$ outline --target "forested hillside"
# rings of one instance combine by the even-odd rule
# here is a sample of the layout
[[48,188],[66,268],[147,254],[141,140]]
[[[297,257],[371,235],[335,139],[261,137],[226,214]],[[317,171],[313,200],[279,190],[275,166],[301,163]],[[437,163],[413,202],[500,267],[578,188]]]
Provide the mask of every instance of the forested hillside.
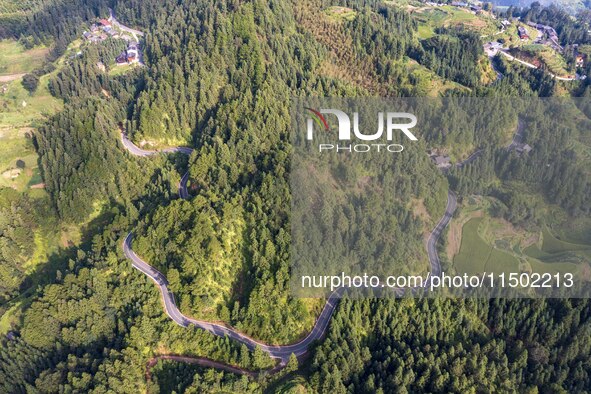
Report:
[[313,388],[321,393],[372,392],[528,392],[583,392],[588,389],[589,380],[588,357],[591,344],[589,337],[591,326],[589,302],[576,300],[470,300],[367,300],[356,302],[344,301],[326,340],[315,353],[311,368],[313,372],[310,382]]
[[2,189],[0,196],[0,284],[0,297],[5,298],[16,290],[24,279],[25,263],[34,254],[34,240],[33,231],[37,225],[36,216],[42,215],[40,211],[26,196],[16,196],[12,190]]
[[[538,70],[520,69],[498,60],[505,78],[489,86],[482,85],[476,61],[483,54],[478,36],[468,31],[442,30],[434,38],[419,40],[416,24],[404,9],[375,0],[349,0],[336,3],[356,10],[355,19],[338,22],[328,20],[322,11],[334,3],[290,0],[213,1],[132,0],[111,2],[71,0],[46,4],[0,34],[51,44],[56,55],[94,19],[108,15],[107,6],[112,5],[121,21],[147,32],[141,43],[146,66],[116,77],[98,69],[97,62],[121,51],[121,44],[111,40],[83,47],[79,56],[69,58],[48,83],[52,93],[66,102],[63,110],[45,122],[34,138],[53,213],[61,223],[94,222],[86,243],[58,256],[42,283],[11,305],[22,313],[0,347],[0,392],[251,392],[299,390],[303,392],[538,392],[585,391],[591,384],[589,357],[590,303],[586,300],[343,300],[336,309],[325,341],[314,346],[298,372],[293,363],[281,375],[249,377],[152,358],[162,354],[204,357],[253,371],[267,370],[275,363],[264,353],[194,328],[177,326],[164,312],[158,288],[123,256],[121,244],[129,232],[133,230],[135,252],[166,275],[180,309],[192,318],[224,322],[254,338],[281,345],[301,339],[312,327],[324,300],[297,299],[290,293],[291,202],[290,175],[290,106],[292,97],[422,96],[431,94],[432,81],[446,79],[450,84],[436,94],[505,98],[509,96],[551,96],[564,87]],[[400,253],[401,260],[426,254],[421,237],[435,225],[444,210],[447,184],[463,196],[473,193],[498,196],[511,213],[505,216],[517,226],[524,222],[507,194],[507,183],[518,182],[573,215],[589,215],[590,181],[576,151],[564,141],[577,136],[564,129],[548,136],[532,114],[526,139],[537,147],[524,161],[502,148],[518,106],[504,105],[488,119],[478,118],[479,112],[449,114],[440,125],[461,119],[460,133],[449,135],[445,127],[431,127],[421,135],[421,147],[481,151],[480,160],[444,174],[416,151],[411,164],[423,175],[414,181],[401,176],[406,167],[392,162],[390,185],[397,188],[395,197],[375,202],[392,204],[400,220],[378,224],[394,226],[393,241],[409,246]],[[24,196],[0,206],[0,292],[14,294],[24,276],[22,262],[30,252],[32,217],[40,215]],[[122,131],[145,150],[180,145],[195,148],[189,159],[173,153],[137,158],[126,152],[119,138]],[[177,198],[179,178],[189,170],[189,200]],[[420,221],[410,202],[423,201]],[[589,92],[585,81],[569,93]],[[544,170],[550,157],[557,170]]]

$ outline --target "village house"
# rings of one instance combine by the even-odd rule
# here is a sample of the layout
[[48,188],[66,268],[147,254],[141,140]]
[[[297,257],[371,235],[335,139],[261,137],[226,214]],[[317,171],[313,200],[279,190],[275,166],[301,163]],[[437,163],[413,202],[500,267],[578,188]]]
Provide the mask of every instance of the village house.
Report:
[[445,155],[432,155],[431,158],[438,168],[447,168],[451,166],[451,160],[449,156]]
[[127,49],[118,55],[116,59],[116,62],[118,65],[129,64],[139,61],[139,44],[136,42],[129,42]]
[[529,153],[533,148],[529,145],[525,143],[518,143],[515,145],[515,149],[517,153],[521,154],[525,153]]
[[476,14],[478,14],[482,12],[482,7],[481,7],[477,5],[471,4],[470,6],[470,10],[474,12]]
[[522,40],[529,39],[529,36],[525,28],[521,26],[518,26],[518,34],[520,39]]

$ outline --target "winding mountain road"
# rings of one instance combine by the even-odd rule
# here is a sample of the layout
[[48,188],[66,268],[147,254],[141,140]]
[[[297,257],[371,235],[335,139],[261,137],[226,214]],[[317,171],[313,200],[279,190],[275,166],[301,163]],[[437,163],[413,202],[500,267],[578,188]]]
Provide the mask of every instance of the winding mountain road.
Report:
[[258,346],[272,357],[279,360],[281,364],[286,364],[292,353],[299,357],[306,353],[309,345],[314,341],[321,338],[324,334],[340,296],[340,292],[334,292],[327,301],[312,331],[302,340],[294,344],[285,346],[269,345],[258,341],[228,326],[190,318],[182,313],[176,305],[173,293],[169,290],[167,278],[160,272],[148,264],[135,254],[131,248],[132,234],[130,232],[123,242],[123,248],[125,256],[132,261],[132,266],[142,272],[153,280],[159,288],[162,295],[166,314],[177,324],[184,327],[192,325],[207,331],[217,336],[230,338],[246,345],[248,349],[252,351]]
[[[158,287],[162,296],[165,312],[178,325],[185,327],[192,325],[207,331],[219,337],[227,337],[245,345],[252,351],[258,346],[272,358],[279,360],[280,366],[286,365],[292,353],[299,358],[307,353],[309,347],[313,342],[322,338],[326,331],[333,313],[345,288],[340,288],[331,293],[324,306],[312,329],[305,338],[296,343],[288,345],[270,345],[256,340],[226,325],[193,319],[183,314],[176,305],[174,295],[168,287],[168,281],[163,274],[140,258],[132,249],[132,231],[124,239],[122,246],[125,256],[132,262],[132,266],[140,271],[153,280]],[[443,230],[451,219],[458,203],[455,195],[450,189],[445,213],[428,238],[427,248],[432,275],[441,275],[441,266],[436,248],[436,244]],[[121,131],[121,140],[124,147],[131,154],[136,156],[145,157],[161,153],[180,153],[190,155],[194,150],[186,147],[177,147],[160,150],[145,150],[132,143],[127,137],[125,133]],[[183,175],[179,184],[179,196],[184,199],[188,199],[187,183],[189,175],[188,172]]]
[[518,125],[511,142],[505,149],[510,150],[516,147],[521,143],[522,143],[523,137],[523,132],[525,128],[525,124],[523,120],[520,118],[518,118]]
[[109,9],[109,17],[108,19],[111,24],[123,31],[127,32],[133,35],[142,36],[144,35],[144,33],[138,30],[130,28],[120,23],[116,18],[114,12],[110,7]]
[[449,223],[457,207],[457,197],[453,191],[449,190],[448,192],[446,209],[444,215],[429,236],[427,243],[427,249],[431,270],[431,275],[439,276],[442,273],[440,260],[437,251],[436,244],[442,232]]

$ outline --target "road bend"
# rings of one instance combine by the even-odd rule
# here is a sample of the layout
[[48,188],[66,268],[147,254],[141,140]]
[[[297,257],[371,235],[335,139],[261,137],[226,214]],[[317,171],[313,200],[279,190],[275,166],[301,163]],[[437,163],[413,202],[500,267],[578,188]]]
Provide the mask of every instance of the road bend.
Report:
[[[131,231],[124,240],[122,245],[125,256],[132,262],[132,266],[146,275],[156,284],[160,291],[163,300],[165,313],[177,324],[183,327],[194,326],[220,337],[227,337],[245,345],[250,350],[254,350],[257,346],[271,357],[278,360],[281,365],[286,365],[292,353],[299,358],[307,353],[309,346],[315,341],[323,338],[325,334],[333,314],[345,289],[340,288],[331,293],[313,327],[306,337],[296,343],[287,345],[271,345],[258,341],[247,335],[238,331],[232,327],[217,323],[194,319],[183,314],[177,307],[173,292],[169,289],[166,277],[158,270],[146,262],[133,251],[132,246],[133,235]],[[442,232],[449,222],[456,208],[457,202],[455,194],[449,190],[445,214],[430,235],[427,246],[430,265],[432,275],[441,275],[441,266],[436,247],[436,243]],[[194,150],[186,147],[176,147],[159,150],[145,150],[138,147],[129,140],[123,131],[120,137],[123,145],[132,155],[144,157],[162,153],[181,153],[190,155]],[[183,175],[179,184],[179,196],[184,199],[189,199],[187,187],[189,172]]]

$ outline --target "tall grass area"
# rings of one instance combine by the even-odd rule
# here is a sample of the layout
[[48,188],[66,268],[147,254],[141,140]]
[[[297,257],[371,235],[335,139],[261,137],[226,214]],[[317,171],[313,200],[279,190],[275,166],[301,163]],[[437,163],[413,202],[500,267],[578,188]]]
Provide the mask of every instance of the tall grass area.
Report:
[[49,51],[49,48],[44,46],[40,46],[27,50],[18,42],[14,40],[0,40],[0,76],[5,75],[24,73],[30,72],[36,68],[42,65]]

